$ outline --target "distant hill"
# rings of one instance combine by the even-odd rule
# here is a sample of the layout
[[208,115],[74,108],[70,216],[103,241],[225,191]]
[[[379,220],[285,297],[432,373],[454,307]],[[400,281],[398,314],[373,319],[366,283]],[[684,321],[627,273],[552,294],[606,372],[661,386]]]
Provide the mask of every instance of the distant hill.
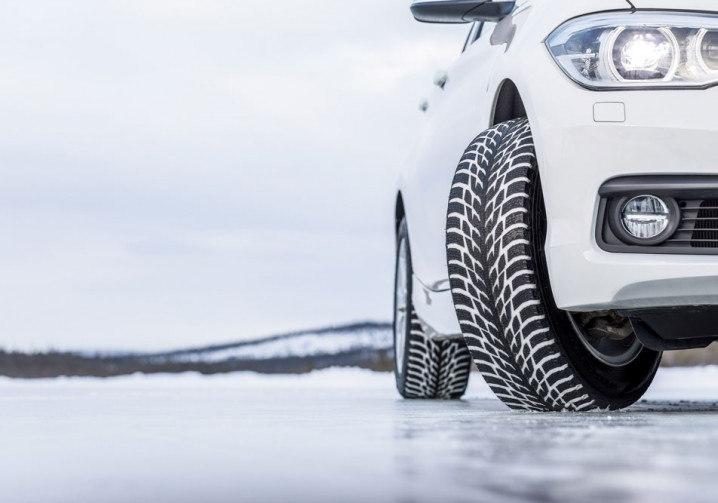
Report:
[[[304,373],[328,367],[357,367],[380,371],[391,371],[393,367],[393,339],[391,323],[364,322],[355,324],[289,333],[256,340],[156,353],[108,353],[62,352],[25,353],[0,351],[0,376],[23,378],[46,378],[62,376],[86,376],[107,377],[138,373],[176,373],[190,371],[211,374],[239,371],[253,371],[261,373]],[[665,353],[662,365],[667,366],[686,366],[718,364],[718,344],[705,349]]]
[[137,373],[173,373],[191,371],[210,374],[249,370],[264,373],[303,373],[318,369],[337,366],[352,366],[381,371],[390,371],[393,365],[393,348],[391,324],[367,322],[342,326],[296,332],[256,340],[157,353],[113,353],[63,352],[25,353],[0,351],[0,375],[21,378],[45,378],[63,376],[88,376],[107,377]]

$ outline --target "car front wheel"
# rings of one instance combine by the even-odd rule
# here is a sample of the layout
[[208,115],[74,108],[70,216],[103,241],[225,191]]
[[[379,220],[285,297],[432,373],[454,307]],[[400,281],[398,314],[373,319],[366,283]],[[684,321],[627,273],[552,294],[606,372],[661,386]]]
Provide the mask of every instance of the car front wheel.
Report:
[[659,365],[661,354],[643,347],[634,335],[630,321],[613,312],[570,313],[557,308],[552,295],[544,250],[547,222],[532,135],[528,120],[523,118],[496,125],[482,133],[469,145],[457,169],[451,190],[447,221],[447,257],[453,301],[465,340],[481,373],[496,395],[511,408],[525,410],[575,411],[617,409],[633,404],[648,388]]

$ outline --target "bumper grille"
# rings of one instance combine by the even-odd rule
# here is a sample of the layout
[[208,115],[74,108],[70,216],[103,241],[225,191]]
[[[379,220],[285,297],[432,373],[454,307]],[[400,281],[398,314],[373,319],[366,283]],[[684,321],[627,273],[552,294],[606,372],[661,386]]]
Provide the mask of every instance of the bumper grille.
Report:
[[670,239],[666,241],[664,245],[697,248],[718,248],[718,199],[710,199],[706,200],[678,200],[681,211],[681,219],[678,229]]

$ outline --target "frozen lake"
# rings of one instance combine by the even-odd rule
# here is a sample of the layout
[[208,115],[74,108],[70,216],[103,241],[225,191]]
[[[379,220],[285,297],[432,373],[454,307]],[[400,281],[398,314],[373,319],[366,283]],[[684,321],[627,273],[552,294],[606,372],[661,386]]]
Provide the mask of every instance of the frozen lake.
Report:
[[0,474],[2,503],[39,502],[293,502],[582,501],[715,501],[718,488],[718,368],[662,369],[645,401],[627,411],[607,414],[544,414],[511,412],[495,399],[475,374],[465,400],[457,402],[401,401],[395,392],[391,375],[350,369],[336,369],[300,376],[263,376],[247,373],[207,377],[194,375],[28,381],[0,380]]

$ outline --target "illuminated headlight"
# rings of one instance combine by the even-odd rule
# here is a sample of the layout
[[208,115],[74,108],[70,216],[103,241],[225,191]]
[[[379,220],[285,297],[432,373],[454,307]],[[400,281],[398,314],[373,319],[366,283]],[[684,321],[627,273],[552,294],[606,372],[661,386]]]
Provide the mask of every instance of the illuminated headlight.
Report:
[[550,52],[563,71],[574,81],[588,88],[683,87],[705,87],[718,84],[718,16],[677,13],[638,12],[631,14],[602,14],[583,17],[572,20],[559,27],[545,41]]

